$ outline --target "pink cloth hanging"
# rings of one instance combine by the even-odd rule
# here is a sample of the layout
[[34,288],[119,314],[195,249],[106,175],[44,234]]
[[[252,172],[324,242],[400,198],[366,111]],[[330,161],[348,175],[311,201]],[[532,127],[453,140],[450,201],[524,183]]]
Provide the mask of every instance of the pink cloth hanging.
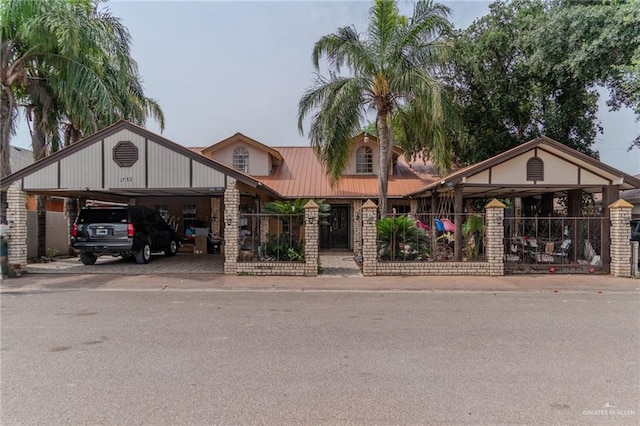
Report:
[[445,232],[455,232],[455,225],[453,222],[446,218],[441,218],[440,220],[443,225]]

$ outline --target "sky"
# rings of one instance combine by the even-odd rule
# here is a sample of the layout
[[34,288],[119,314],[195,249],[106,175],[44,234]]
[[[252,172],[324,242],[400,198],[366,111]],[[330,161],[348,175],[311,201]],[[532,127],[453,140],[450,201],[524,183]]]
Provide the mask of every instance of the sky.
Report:
[[[122,19],[133,38],[132,54],[138,63],[146,95],[157,100],[165,113],[166,125],[163,136],[184,146],[208,146],[239,132],[270,146],[309,146],[308,139],[299,133],[297,126],[297,104],[303,93],[313,84],[314,76],[311,55],[313,44],[322,36],[333,32],[340,27],[353,24],[361,32],[365,31],[371,1],[132,1],[112,0],[105,4],[114,15]],[[640,148],[627,153],[630,142],[640,131],[640,127],[630,110],[607,114],[603,99],[600,117],[605,130],[595,147],[605,163],[631,174],[640,174]],[[451,21],[458,28],[464,28],[488,11],[489,1],[442,1],[452,9]],[[30,148],[28,129],[22,124],[12,144]],[[405,0],[399,0],[403,14],[410,14],[413,5]],[[159,127],[150,118],[146,128],[159,133]]]

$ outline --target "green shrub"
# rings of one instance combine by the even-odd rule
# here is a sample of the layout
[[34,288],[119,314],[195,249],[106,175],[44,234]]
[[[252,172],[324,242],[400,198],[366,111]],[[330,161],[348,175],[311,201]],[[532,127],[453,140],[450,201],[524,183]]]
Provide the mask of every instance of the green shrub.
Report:
[[391,217],[379,220],[376,225],[377,229],[379,254],[381,259],[393,261],[398,260],[416,260],[420,258],[426,258],[430,249],[430,241],[425,231],[417,227],[413,220],[405,216],[399,216],[395,218]]

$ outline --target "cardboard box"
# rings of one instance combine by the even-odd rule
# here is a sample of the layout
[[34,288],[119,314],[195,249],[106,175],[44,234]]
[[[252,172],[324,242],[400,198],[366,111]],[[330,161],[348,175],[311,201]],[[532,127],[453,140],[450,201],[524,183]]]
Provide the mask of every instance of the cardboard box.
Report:
[[196,236],[195,239],[194,250],[194,254],[206,254],[207,252],[207,237],[203,236]]

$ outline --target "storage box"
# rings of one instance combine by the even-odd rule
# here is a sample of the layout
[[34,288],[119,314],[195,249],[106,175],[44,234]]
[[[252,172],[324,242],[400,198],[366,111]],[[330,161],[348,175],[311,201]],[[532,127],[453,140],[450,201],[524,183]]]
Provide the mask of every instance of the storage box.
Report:
[[197,236],[195,237],[194,250],[194,254],[206,254],[207,252],[207,238],[204,236]]

